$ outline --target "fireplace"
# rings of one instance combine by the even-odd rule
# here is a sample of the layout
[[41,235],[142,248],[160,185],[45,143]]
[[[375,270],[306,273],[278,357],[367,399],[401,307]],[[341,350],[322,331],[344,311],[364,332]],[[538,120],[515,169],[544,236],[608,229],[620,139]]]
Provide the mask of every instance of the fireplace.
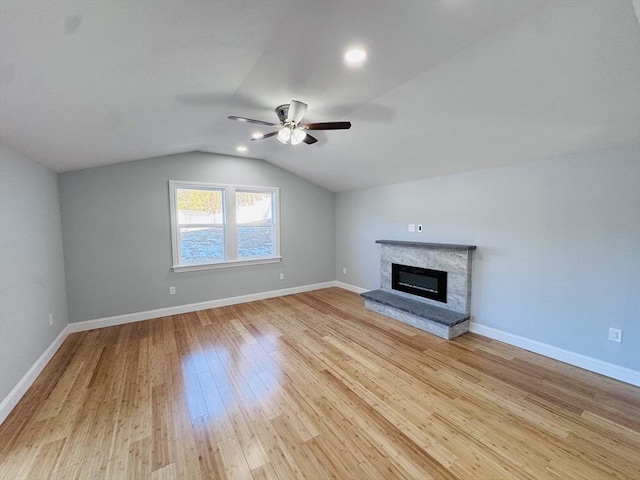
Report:
[[399,291],[445,303],[447,303],[447,272],[443,271],[392,263],[391,282],[391,288]]
[[469,331],[470,313],[472,253],[476,246],[390,240],[376,240],[381,246],[380,269],[380,289],[362,293],[366,308],[373,311],[446,339],[451,339]]

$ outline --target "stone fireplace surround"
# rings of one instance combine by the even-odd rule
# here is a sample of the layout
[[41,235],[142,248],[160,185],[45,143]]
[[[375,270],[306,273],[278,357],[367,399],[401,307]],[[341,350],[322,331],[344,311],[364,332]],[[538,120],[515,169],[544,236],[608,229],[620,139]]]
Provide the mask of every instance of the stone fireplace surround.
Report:
[[[376,240],[381,246],[381,289],[363,293],[366,308],[390,317],[446,339],[450,339],[467,332],[469,328],[470,318],[472,252],[477,246],[386,240]],[[391,288],[391,263],[447,271],[447,302],[445,303],[417,296]]]

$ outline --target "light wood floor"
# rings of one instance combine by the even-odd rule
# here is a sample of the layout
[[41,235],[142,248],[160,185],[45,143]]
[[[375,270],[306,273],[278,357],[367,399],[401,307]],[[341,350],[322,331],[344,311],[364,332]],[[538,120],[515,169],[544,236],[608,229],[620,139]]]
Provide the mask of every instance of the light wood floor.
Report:
[[363,309],[360,296],[334,287],[330,289],[74,334],[69,336],[51,362],[0,429],[0,479],[218,479],[416,478],[421,479],[640,479],[640,389],[470,333],[448,342]]

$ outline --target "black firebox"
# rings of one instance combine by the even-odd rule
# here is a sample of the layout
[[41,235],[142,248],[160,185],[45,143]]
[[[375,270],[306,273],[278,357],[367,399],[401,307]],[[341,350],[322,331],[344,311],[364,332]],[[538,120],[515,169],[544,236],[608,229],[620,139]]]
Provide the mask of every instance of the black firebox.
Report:
[[392,282],[391,287],[393,289],[445,303],[447,302],[447,272],[411,266],[396,264],[392,264]]

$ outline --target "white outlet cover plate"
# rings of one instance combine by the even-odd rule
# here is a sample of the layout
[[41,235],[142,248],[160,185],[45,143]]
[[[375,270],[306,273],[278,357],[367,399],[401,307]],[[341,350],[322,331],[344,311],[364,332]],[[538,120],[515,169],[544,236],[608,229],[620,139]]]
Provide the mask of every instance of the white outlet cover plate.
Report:
[[613,328],[609,328],[609,340],[612,341],[620,343],[622,340],[622,330]]

